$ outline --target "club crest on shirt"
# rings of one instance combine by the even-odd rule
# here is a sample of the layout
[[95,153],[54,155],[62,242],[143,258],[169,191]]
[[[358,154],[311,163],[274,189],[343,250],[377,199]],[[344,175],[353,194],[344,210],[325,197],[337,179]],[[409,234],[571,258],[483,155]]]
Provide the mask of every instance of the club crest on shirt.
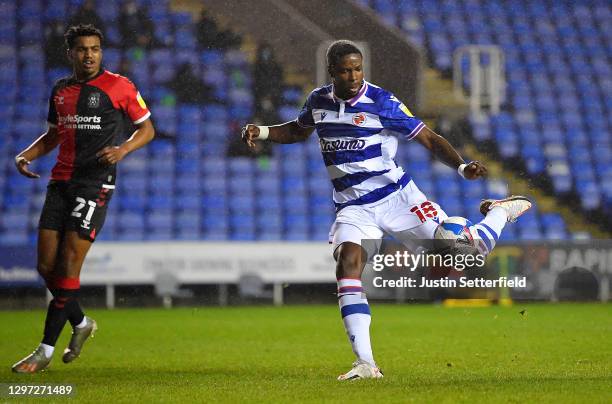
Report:
[[366,115],[363,113],[358,113],[354,115],[353,116],[352,120],[354,125],[361,126],[365,124],[366,120]]
[[64,97],[62,96],[55,96],[55,100],[56,104],[61,105],[65,104],[64,103]]
[[98,108],[100,103],[100,93],[98,92],[94,92],[96,93],[91,93],[88,98],[88,108]]

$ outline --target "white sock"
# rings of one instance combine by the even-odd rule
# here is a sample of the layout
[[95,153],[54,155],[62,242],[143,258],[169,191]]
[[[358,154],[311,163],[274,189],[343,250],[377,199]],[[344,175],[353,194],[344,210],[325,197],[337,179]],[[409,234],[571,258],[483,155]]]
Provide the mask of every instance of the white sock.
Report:
[[507,223],[508,216],[506,210],[500,206],[496,206],[488,212],[486,216],[480,223],[485,223],[498,235],[500,234]]
[[338,289],[339,305],[345,328],[354,352],[357,358],[376,366],[373,356],[370,339],[369,329],[371,321],[370,311],[367,299],[363,291],[361,280],[343,278],[338,281]]
[[53,354],[54,350],[54,346],[47,345],[47,344],[42,343],[38,346],[43,348],[45,356],[48,358],[51,358]]
[[87,324],[86,316],[84,316],[83,320],[77,325],[76,324],[75,328],[84,328]]
[[490,210],[482,221],[472,227],[471,230],[476,242],[476,245],[480,253],[487,256],[493,249],[501,233],[507,222],[507,211],[501,207],[497,206]]

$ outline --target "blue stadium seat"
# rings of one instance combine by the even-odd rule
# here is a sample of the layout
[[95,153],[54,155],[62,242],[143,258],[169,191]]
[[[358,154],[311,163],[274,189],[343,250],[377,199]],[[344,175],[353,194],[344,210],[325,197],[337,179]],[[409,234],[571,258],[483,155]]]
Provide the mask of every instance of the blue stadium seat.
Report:
[[129,231],[124,230],[115,232],[115,239],[118,241],[141,241],[145,239],[145,231],[141,228],[136,228],[134,229],[129,229]]
[[222,142],[226,142],[230,136],[229,129],[225,121],[218,120],[220,121],[214,121],[206,122],[202,123],[201,127],[201,131],[203,135],[206,139],[219,141]]
[[175,31],[175,43],[178,48],[184,50],[184,49],[193,50],[197,49],[197,43],[195,37],[193,33],[188,26],[182,26]]
[[285,194],[303,194],[306,190],[306,180],[302,177],[285,177],[282,181],[282,186],[281,184],[282,189]]
[[201,149],[202,155],[206,158],[210,158],[211,156],[215,156],[225,155],[227,147],[225,143],[216,141],[209,141],[208,140],[201,144]]
[[306,196],[297,194],[287,194],[283,201],[284,208],[285,212],[292,213],[306,213],[308,210],[308,200]]
[[229,112],[228,108],[223,105],[219,104],[214,104],[210,103],[212,104],[207,104],[203,105],[202,110],[202,117],[204,121],[216,121],[214,122],[221,121],[227,121],[229,118]]
[[151,193],[155,195],[172,195],[174,192],[174,176],[170,173],[160,173],[149,177],[149,186],[148,188]]
[[174,205],[174,198],[171,193],[169,194],[164,194],[152,195],[147,198],[147,206],[151,211],[162,210],[171,210]]
[[302,241],[310,239],[310,234],[308,230],[299,228],[297,229],[288,229],[284,234],[284,239],[288,241]]
[[283,234],[281,230],[263,230],[257,233],[257,240],[262,241],[283,241]]
[[279,211],[283,208],[283,203],[281,197],[277,194],[268,194],[264,193],[256,197],[254,202],[255,202],[258,211]]
[[16,246],[27,245],[30,241],[28,233],[25,231],[11,231],[9,232],[0,232],[0,245],[7,246]]
[[250,214],[241,214],[237,215],[230,215],[230,224],[233,232],[254,232],[256,225],[255,216]]
[[303,214],[287,214],[284,218],[284,224],[285,232],[294,231],[303,232],[307,232],[309,227],[308,222],[308,217]]
[[212,228],[213,229],[221,228],[228,229],[228,221],[229,217],[227,213],[228,207],[225,205],[221,207],[215,207],[215,210],[212,210],[213,206],[209,205],[204,205],[204,212],[203,223],[206,229]]
[[126,211],[119,214],[118,219],[118,227],[128,232],[138,230],[142,230],[144,227],[144,217],[141,213],[137,213],[133,211]]
[[225,176],[227,168],[227,161],[225,158],[210,156],[201,161],[202,173],[206,176],[214,177],[221,176]]
[[310,224],[311,229],[325,228],[328,232],[331,227],[332,223],[334,222],[334,218],[333,214],[326,214],[319,212],[316,213],[309,216]]
[[198,144],[197,133],[193,137],[185,133],[181,136],[181,140],[176,144],[176,153],[177,157],[180,161],[185,159],[193,161],[197,166],[195,172],[200,173],[200,149]]
[[440,177],[435,180],[435,187],[440,190],[443,195],[448,196],[455,196],[459,195],[460,191],[460,187],[458,181],[455,180],[455,177]]
[[[191,176],[200,176],[200,164],[196,157],[192,156],[188,153],[179,149],[178,153],[181,158],[177,161],[176,166],[176,177]],[[191,145],[192,150],[194,145]]]
[[176,67],[170,62],[167,61],[162,64],[158,65],[153,69],[152,78],[153,83],[157,84],[161,84],[166,83],[172,80],[176,73]]
[[282,231],[283,225],[282,215],[280,211],[276,211],[270,208],[270,211],[260,214],[256,215],[256,224],[258,229],[260,233],[271,232],[278,233]]
[[174,225],[174,217],[172,213],[166,212],[157,212],[154,210],[146,216],[146,223],[148,228],[153,230],[166,229],[172,229]]
[[3,213],[0,219],[0,228],[6,231],[13,231],[13,230],[17,232],[26,231],[28,227],[28,223],[27,216],[23,214],[17,213]]
[[280,179],[276,176],[268,177],[256,176],[254,180],[254,186],[257,193],[263,196],[268,195],[278,195],[280,192]]
[[255,201],[251,194],[236,194],[231,197],[229,206],[231,211],[233,215],[251,215],[255,214]]
[[191,212],[200,210],[201,204],[201,197],[196,193],[199,193],[199,189],[194,189],[190,192],[184,193],[175,199],[175,208],[185,211],[191,211]]
[[237,176],[233,175],[235,176],[230,177],[229,184],[229,189],[233,196],[251,196],[254,192],[254,186],[251,176]]

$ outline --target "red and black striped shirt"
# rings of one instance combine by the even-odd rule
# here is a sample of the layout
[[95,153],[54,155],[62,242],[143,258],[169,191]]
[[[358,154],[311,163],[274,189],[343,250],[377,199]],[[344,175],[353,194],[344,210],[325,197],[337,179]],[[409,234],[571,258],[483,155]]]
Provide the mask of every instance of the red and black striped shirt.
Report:
[[99,183],[114,184],[116,166],[99,163],[96,153],[105,147],[116,145],[123,128],[124,113],[128,116],[135,125],[148,119],[151,114],[134,84],[125,77],[102,69],[99,74],[89,80],[81,82],[73,78],[60,79],[53,88],[49,103],[48,124],[57,127],[59,138],[59,151],[57,162],[52,171],[51,180],[58,180],[88,183]]

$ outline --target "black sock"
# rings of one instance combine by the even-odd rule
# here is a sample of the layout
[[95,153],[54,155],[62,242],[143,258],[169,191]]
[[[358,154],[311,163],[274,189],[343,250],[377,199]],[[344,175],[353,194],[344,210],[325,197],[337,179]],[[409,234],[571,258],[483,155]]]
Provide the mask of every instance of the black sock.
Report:
[[73,290],[65,289],[57,289],[54,299],[49,303],[46,320],[45,321],[44,336],[42,342],[47,345],[54,346],[62,331],[68,317],[66,307],[71,300],[73,300]]
[[84,314],[78,300],[79,289],[75,289],[77,290],[73,290],[75,296],[66,303],[65,308],[67,315],[69,321],[73,328],[82,322],[84,318]]

